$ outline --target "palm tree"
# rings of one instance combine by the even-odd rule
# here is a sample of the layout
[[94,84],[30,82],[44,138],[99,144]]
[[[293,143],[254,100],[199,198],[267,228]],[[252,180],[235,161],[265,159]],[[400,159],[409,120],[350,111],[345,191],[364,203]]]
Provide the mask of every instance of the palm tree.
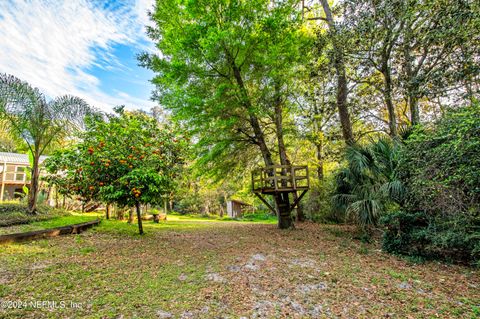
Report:
[[382,138],[365,145],[354,145],[348,148],[346,154],[346,159],[349,165],[341,170],[336,174],[336,189],[335,194],[332,199],[334,208],[339,211],[344,213],[351,218],[365,230],[371,226],[375,226],[381,214],[385,212],[389,204],[401,203],[404,193],[404,188],[397,175],[398,160],[399,152],[399,142],[388,138]]
[[30,213],[36,213],[36,204],[39,187],[39,159],[49,145],[65,137],[73,131],[82,127],[85,116],[95,113],[83,99],[77,97],[66,95],[47,101],[44,95],[37,89],[13,76],[5,74],[0,74],[0,118],[8,122],[8,128],[13,135],[21,137],[26,143],[33,158],[31,170],[31,183],[28,195],[28,209]]

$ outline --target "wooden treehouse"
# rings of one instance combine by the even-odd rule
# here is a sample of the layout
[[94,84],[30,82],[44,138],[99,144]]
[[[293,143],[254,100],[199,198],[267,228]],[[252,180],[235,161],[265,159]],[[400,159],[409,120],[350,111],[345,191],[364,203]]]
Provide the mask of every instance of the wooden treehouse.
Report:
[[286,194],[290,193],[294,194],[293,202],[289,208],[288,214],[295,208],[309,189],[309,173],[308,166],[275,165],[258,168],[252,171],[252,191],[272,212],[276,213],[276,209],[271,206],[263,196],[264,195],[271,195],[276,196],[282,193]]

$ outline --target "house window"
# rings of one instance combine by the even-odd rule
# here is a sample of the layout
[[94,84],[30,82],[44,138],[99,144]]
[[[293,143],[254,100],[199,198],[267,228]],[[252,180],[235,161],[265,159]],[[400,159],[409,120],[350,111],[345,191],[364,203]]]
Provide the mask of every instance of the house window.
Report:
[[11,165],[7,165],[6,167],[5,180],[8,181],[13,181],[15,176],[15,166]]
[[25,176],[25,167],[19,166],[16,167],[16,171],[15,180],[18,181],[23,181]]

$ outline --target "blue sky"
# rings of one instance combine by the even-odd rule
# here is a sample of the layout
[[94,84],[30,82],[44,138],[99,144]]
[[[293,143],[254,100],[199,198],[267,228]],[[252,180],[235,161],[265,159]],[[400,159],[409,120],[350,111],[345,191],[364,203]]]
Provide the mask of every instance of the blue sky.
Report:
[[146,12],[153,7],[153,0],[125,0],[121,1],[79,0],[2,0],[0,4],[0,66],[0,72],[12,74],[38,88],[49,97],[67,94],[77,95],[83,98],[89,103],[105,111],[111,110],[115,105],[124,104],[130,109],[141,108],[147,110],[156,104],[149,99],[153,88],[149,81],[153,76],[152,72],[138,66],[137,55],[142,52],[155,52],[154,46],[146,36],[145,25],[150,23]]

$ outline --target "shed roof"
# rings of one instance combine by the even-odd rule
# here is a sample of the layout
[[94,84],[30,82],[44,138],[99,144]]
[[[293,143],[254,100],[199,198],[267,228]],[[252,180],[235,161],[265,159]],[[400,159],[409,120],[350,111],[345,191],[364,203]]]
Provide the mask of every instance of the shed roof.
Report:
[[[29,161],[28,156],[27,154],[14,153],[4,152],[0,152],[0,163],[4,163],[5,162],[9,164],[18,164],[29,165]],[[40,163],[41,163],[49,156],[40,156]]]
[[246,203],[239,200],[234,199],[230,199],[229,201],[237,203],[242,205],[249,206],[253,206],[250,204]]

